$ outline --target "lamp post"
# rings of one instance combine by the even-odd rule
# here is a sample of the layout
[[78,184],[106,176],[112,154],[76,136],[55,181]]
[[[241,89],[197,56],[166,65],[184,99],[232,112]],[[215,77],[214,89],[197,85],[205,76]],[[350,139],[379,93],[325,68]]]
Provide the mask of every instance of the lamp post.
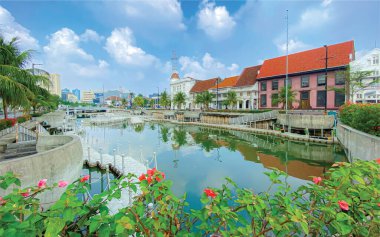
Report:
[[219,109],[218,102],[219,101],[218,98],[218,86],[220,77],[218,77],[217,80],[217,87],[216,100],[216,109]]
[[324,113],[327,114],[327,75],[328,59],[328,49],[327,45],[324,45],[325,49],[325,109]]

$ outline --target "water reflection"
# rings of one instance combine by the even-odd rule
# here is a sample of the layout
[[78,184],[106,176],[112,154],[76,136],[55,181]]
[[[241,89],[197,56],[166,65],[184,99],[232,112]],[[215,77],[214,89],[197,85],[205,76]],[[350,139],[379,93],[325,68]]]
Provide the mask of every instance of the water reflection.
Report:
[[[159,169],[166,173],[168,178],[173,180],[173,193],[180,195],[187,191],[190,201],[198,199],[203,189],[208,186],[220,186],[226,176],[230,177],[242,187],[251,188],[258,192],[266,190],[269,185],[269,180],[263,173],[272,167],[287,172],[290,176],[287,180],[289,184],[295,187],[311,179],[310,176],[321,176],[336,161],[346,160],[343,150],[337,145],[321,145],[302,142],[288,141],[281,138],[235,131],[230,131],[191,126],[180,126],[172,124],[150,124],[141,125],[124,125],[109,127],[86,127],[88,140],[96,136],[99,140],[96,146],[111,154],[113,149],[138,159],[142,157],[150,161],[156,151]],[[194,201],[195,207],[198,202]]]

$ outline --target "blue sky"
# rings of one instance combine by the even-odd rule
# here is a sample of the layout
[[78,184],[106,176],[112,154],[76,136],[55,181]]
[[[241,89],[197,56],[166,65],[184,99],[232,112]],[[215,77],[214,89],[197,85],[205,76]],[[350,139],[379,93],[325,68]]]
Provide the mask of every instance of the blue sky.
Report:
[[20,45],[25,49],[35,49],[33,63],[43,63],[40,67],[52,73],[61,73],[61,87],[88,89],[115,89],[122,88],[145,94],[156,92],[158,86],[161,90],[169,88],[169,79],[171,72],[170,58],[173,50],[177,52],[179,76],[190,76],[201,80],[217,76],[224,77],[240,74],[244,67],[260,64],[264,59],[283,55],[285,51],[286,31],[285,10],[289,9],[289,50],[295,52],[354,39],[357,56],[375,47],[375,41],[380,46],[380,1],[341,1],[337,0],[301,1],[271,1],[249,0],[212,1],[144,0],[108,1],[19,1],[0,1],[0,33],[7,39],[16,36],[20,38]]

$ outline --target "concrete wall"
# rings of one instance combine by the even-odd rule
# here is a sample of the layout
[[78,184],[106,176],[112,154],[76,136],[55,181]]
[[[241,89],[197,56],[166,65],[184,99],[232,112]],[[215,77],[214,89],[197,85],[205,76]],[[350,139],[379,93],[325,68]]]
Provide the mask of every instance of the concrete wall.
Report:
[[380,138],[357,130],[343,124],[339,123],[337,127],[337,137],[340,142],[345,149],[348,158],[351,162],[354,159],[368,160],[372,160],[380,158]]
[[46,114],[42,115],[41,117],[37,117],[36,119],[38,122],[47,121],[50,126],[51,124],[51,127],[62,127],[66,112],[64,111],[56,111]]
[[[9,171],[16,173],[19,177],[22,183],[22,187],[36,186],[39,180],[44,178],[48,179],[48,185],[63,180],[71,182],[79,178],[82,169],[83,161],[83,153],[81,141],[78,136],[72,135],[66,136],[40,136],[38,142],[37,147],[38,153],[34,155],[13,159],[7,160],[0,162],[0,175],[4,174]],[[64,190],[64,189],[57,188],[52,191],[46,192],[39,196],[39,197],[43,203],[48,203],[56,201],[60,197]],[[5,191],[0,189],[0,196],[3,196],[11,190],[9,189]]]
[[278,114],[277,121],[280,124],[282,124],[286,126],[290,126],[296,128],[320,129],[329,129],[333,128],[334,124],[334,116],[320,115],[299,115],[287,114],[289,115],[283,114]]

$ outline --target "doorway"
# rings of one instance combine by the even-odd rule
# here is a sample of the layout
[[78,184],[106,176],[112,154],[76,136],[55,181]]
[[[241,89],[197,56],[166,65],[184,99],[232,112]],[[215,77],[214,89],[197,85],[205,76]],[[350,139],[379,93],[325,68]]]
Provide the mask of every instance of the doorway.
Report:
[[310,95],[309,97],[310,92],[308,91],[304,91],[300,92],[301,101],[300,108],[301,109],[310,109]]

